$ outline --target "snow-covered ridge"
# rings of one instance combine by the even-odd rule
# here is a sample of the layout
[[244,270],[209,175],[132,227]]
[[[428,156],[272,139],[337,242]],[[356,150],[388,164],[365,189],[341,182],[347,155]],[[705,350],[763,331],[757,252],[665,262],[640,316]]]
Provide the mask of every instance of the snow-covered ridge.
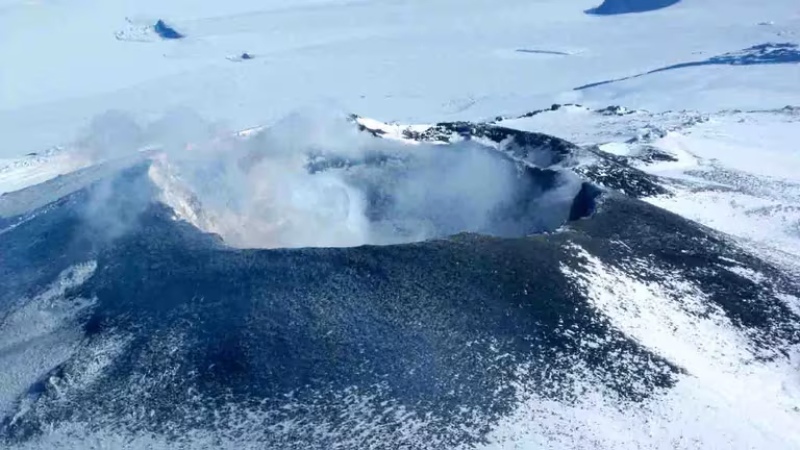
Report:
[[661,180],[659,184],[667,191],[647,196],[647,201],[713,228],[740,237],[749,248],[756,248],[768,258],[787,259],[781,254],[794,255],[790,260],[800,255],[800,213],[795,206],[800,199],[800,156],[796,146],[797,130],[800,125],[800,115],[795,107],[756,111],[724,111],[714,114],[699,114],[692,111],[660,113],[633,110],[618,114],[607,114],[601,110],[572,106],[516,119],[503,119],[501,125],[524,130],[537,130],[579,142],[584,146],[618,159]]
[[[368,131],[381,137],[388,139],[398,140],[410,144],[418,144],[419,140],[413,138],[431,129],[433,125],[412,125],[390,124],[382,122],[378,120],[364,117],[353,116],[353,120],[357,123],[362,130]],[[445,143],[440,141],[437,143]]]
[[16,191],[26,187],[41,183],[58,176],[67,174],[86,167],[92,164],[91,160],[64,148],[59,147],[37,154],[27,155],[21,158],[5,159],[0,159],[0,194]]
[[[759,251],[769,258],[785,261],[800,256],[800,210],[796,206],[800,200],[800,156],[795,144],[800,118],[797,108],[789,107],[760,111],[723,111],[712,115],[689,111],[655,113],[616,106],[596,109],[578,105],[555,105],[550,108],[534,111],[515,118],[500,117],[491,123],[502,127],[531,132],[542,132],[581,144],[584,150],[573,169],[602,185],[634,195],[710,227],[742,238],[744,244]],[[382,137],[407,141],[449,142],[464,139],[457,133],[448,131],[436,133],[433,125],[407,127],[358,118],[361,125]],[[649,175],[634,185],[620,184],[621,180],[637,179],[631,168]]]

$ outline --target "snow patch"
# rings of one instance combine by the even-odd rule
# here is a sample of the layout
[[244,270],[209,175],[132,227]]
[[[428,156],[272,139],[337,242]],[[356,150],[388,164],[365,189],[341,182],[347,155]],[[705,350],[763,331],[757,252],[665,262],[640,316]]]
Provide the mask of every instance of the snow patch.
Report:
[[423,133],[431,128],[431,125],[412,125],[390,124],[373,119],[364,117],[356,117],[355,120],[357,124],[372,132],[376,132],[383,138],[393,140],[401,141],[408,144],[415,145],[421,144],[418,140],[413,139],[411,135]]
[[80,155],[63,149],[56,149],[41,155],[31,155],[24,157],[4,160],[0,160],[0,195],[7,193],[21,190],[25,188],[51,180],[61,175],[65,175],[91,165],[91,160]]
[[[615,327],[660,355],[682,366],[687,372],[675,387],[641,404],[618,404],[606,394],[585,398],[572,405],[562,405],[535,400],[528,403],[494,433],[496,443],[486,448],[604,448],[794,448],[800,445],[800,434],[793,425],[800,417],[800,385],[796,376],[797,357],[765,363],[757,360],[746,336],[740,334],[720,312],[709,308],[701,290],[687,282],[664,274],[658,276],[665,282],[655,283],[638,280],[621,269],[606,264],[580,247],[573,244],[572,249],[585,264],[579,272],[562,265],[562,270]],[[639,261],[638,265],[647,266],[646,261]],[[559,434],[566,429],[571,431],[567,434]]]
[[598,147],[601,151],[615,155],[624,156],[630,154],[632,150],[629,144],[612,142],[612,143],[603,144]]
[[68,268],[62,272],[55,281],[32,299],[23,299],[6,310],[0,318],[0,367],[4,367],[0,372],[0,414],[8,411],[20,395],[24,393],[31,383],[70,357],[81,339],[81,330],[76,320],[80,314],[84,312],[94,304],[94,300],[78,298],[65,298],[66,291],[81,285],[93,275],[98,265],[94,260]]

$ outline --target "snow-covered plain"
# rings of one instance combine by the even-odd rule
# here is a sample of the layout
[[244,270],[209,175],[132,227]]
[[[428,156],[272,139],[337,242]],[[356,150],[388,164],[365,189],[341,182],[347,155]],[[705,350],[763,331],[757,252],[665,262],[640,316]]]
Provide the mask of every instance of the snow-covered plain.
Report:
[[[460,120],[495,120],[504,127],[545,133],[631,160],[637,168],[660,178],[669,193],[644,200],[729,235],[745,249],[800,275],[800,109],[800,67],[797,61],[661,68],[701,61],[768,43],[800,44],[800,7],[795,0],[684,0],[652,11],[609,15],[587,14],[600,0],[474,0],[337,0],[192,2],[74,0],[69,2],[2,0],[0,12],[0,194],[15,191],[117,156],[116,152],[86,155],[84,141],[93,119],[111,109],[144,124],[177,110],[193,112],[213,124],[218,136],[273,123],[297,109],[315,105],[368,117],[360,122],[402,142],[405,124]],[[701,319],[689,313],[705,298],[701,288],[665,274],[661,282],[646,283],[615,267],[606,266],[576,245],[575,255],[586,260],[588,275],[565,271],[599,311],[617,328],[688,372],[669,393],[641,406],[621,403],[604,392],[593,392],[575,405],[530,397],[489,434],[486,448],[731,448],[735,449],[800,448],[797,424],[800,399],[796,354],[779,361],[762,361],[743,335],[714,310]],[[42,445],[107,448],[169,448],[158,436],[119,436],[116,430],[79,430],[43,438]],[[193,224],[202,222],[178,186],[165,184],[163,196]],[[32,314],[61,320],[57,289],[53,289]],[[148,28],[162,18],[186,37],[163,41]],[[0,374],[0,383],[24,385],[24,376],[12,372]],[[2,322],[0,335],[13,337],[0,347],[13,344],[20,330]],[[672,157],[662,161],[642,157],[651,148]],[[524,117],[555,102],[575,104]],[[168,182],[171,176],[154,165],[153,179]],[[207,436],[197,437],[197,447],[222,444]],[[763,275],[742,269],[736,274],[757,281]],[[90,276],[94,266],[87,266],[69,282]],[[786,302],[797,311],[800,299],[786,295]],[[69,350],[54,347],[58,359]],[[626,107],[599,113],[612,104]],[[424,132],[425,124],[408,129]],[[594,381],[583,380],[590,392]]]
[[[598,0],[472,1],[467,5],[460,1],[306,0],[300,2],[237,0],[224,2],[79,0],[66,2],[8,0],[0,11],[0,122],[2,129],[1,156],[18,155],[66,143],[97,114],[116,108],[146,120],[175,108],[188,108],[213,121],[223,121],[234,129],[270,123],[303,105],[325,103],[369,117],[410,122],[489,118],[499,114],[519,114],[560,100],[605,106],[610,103],[653,109],[771,108],[800,103],[796,80],[800,79],[798,64],[690,67],[574,92],[575,87],[634,75],[667,66],[700,60],[766,43],[795,42],[800,38],[800,13],[792,0],[761,2],[713,0],[680,2],[669,7],[643,13],[602,16],[585,14]],[[138,33],[161,18],[187,36],[181,40],[162,40],[146,34],[143,39],[117,40],[115,33]],[[255,58],[234,63],[229,59],[246,52]]]

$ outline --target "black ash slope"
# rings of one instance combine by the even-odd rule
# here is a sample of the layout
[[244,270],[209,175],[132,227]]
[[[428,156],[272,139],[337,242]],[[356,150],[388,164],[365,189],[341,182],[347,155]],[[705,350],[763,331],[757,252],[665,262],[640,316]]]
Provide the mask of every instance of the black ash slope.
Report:
[[[227,248],[221,240],[173,218],[172,210],[154,201],[146,162],[116,173],[104,188],[112,200],[101,207],[125,210],[126,226],[111,236],[86,221],[84,211],[98,188],[97,182],[30,213],[0,234],[0,318],[35,296],[71,265],[97,260],[96,272],[84,283],[68,290],[61,302],[95,299],[92,307],[80,315],[81,339],[72,354],[32,380],[0,424],[0,442],[13,448],[69,426],[84,430],[121,430],[132,435],[156,434],[178,446],[207,431],[212,437],[207,448],[244,440],[268,448],[448,448],[482,441],[494,423],[514,411],[523,393],[570,403],[583,392],[576,380],[589,379],[625,401],[640,402],[671,389],[683,369],[655,354],[615,328],[567,278],[562,267],[584,272],[586,262],[573,251],[576,245],[608,264],[643,279],[668,271],[697,283],[737,326],[750,330],[753,342],[777,359],[787,346],[798,343],[797,319],[772,290],[799,291],[781,271],[733,246],[726,239],[694,223],[627,196],[598,188],[588,179],[572,202],[571,223],[556,233],[501,238],[468,233],[412,244],[334,249],[244,250]],[[460,124],[441,126],[444,131],[489,138],[519,159],[558,164],[573,158],[578,147],[547,136]],[[734,259],[767,277],[758,284],[725,270]],[[125,342],[96,370],[86,363],[97,358],[97,348],[110,341]],[[617,161],[617,178],[645,176]],[[656,270],[649,272],[629,268],[634,260],[647,260]]]

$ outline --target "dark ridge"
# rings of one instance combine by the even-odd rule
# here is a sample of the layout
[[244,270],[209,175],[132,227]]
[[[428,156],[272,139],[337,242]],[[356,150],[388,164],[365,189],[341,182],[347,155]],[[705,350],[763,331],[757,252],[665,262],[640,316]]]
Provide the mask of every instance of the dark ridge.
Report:
[[[402,135],[406,139],[424,142],[451,144],[458,140],[471,141],[478,139],[485,139],[497,145],[499,149],[514,157],[544,168],[566,161],[574,155],[579,148],[570,142],[547,134],[530,132],[507,128],[491,123],[453,122],[442,122],[434,125],[422,132],[413,131],[409,129],[402,130]],[[354,122],[360,131],[367,132],[379,138],[386,134],[382,130],[370,128],[356,121],[359,116],[351,115],[350,120]],[[558,110],[562,105],[554,104],[549,110]]]
[[546,50],[528,49],[516,49],[515,51],[519,53],[542,54],[551,55],[566,56],[570,56],[570,54],[565,52],[557,51]]
[[477,138],[487,139],[496,144],[502,144],[502,150],[507,151],[515,157],[544,168],[563,162],[573,156],[578,147],[568,141],[552,136],[540,133],[527,132],[490,124],[479,124],[467,122],[454,122],[450,123],[439,123],[422,133],[409,133],[409,137],[415,140],[449,142],[454,134],[468,141]]
[[358,122],[357,120],[359,116],[355,114],[351,114],[349,117],[350,122],[356,125],[359,131],[371,133],[375,137],[380,137],[386,133],[382,130],[369,128],[368,127]]
[[736,52],[727,53],[704,60],[677,64],[655,69],[648,72],[621,78],[591,83],[574,88],[574,90],[582,90],[637,78],[656,73],[692,67],[715,65],[728,65],[737,66],[783,64],[795,64],[800,63],[800,49],[796,43],[764,43]]
[[587,10],[586,13],[596,15],[613,15],[633,13],[641,13],[665,8],[671,6],[680,2],[680,0],[605,0],[600,6]]
[[180,33],[170,26],[166,24],[163,20],[159,19],[153,27],[153,28],[157,35],[163,39],[173,40],[174,39],[181,39],[186,36]]
[[616,105],[612,105],[607,107],[595,110],[594,112],[605,116],[623,116],[633,114],[637,111],[628,109],[622,106]]
[[[606,153],[594,148],[582,149],[565,140],[544,134],[511,129],[491,124],[477,124],[465,122],[440,123],[421,133],[404,130],[404,137],[423,142],[450,142],[454,140],[454,136],[462,140],[469,141],[478,138],[486,139],[497,145],[499,150],[511,157],[531,163],[538,167],[546,167],[565,162],[570,169],[587,180],[600,186],[619,191],[636,198],[641,198],[659,195],[671,195],[655,176],[648,174],[632,166],[626,157]],[[580,153],[588,151],[597,159],[590,164],[576,165],[569,164],[570,159]],[[606,115],[625,115],[630,113],[627,109],[617,106],[611,106],[595,112]],[[645,158],[666,160],[671,156],[651,150]],[[553,104],[549,109],[529,113],[524,116],[529,117],[547,111],[555,111],[566,105]],[[362,131],[372,132],[371,130],[361,126]],[[381,137],[380,132],[372,136]]]
[[[545,113],[559,110],[563,107],[573,106],[574,107],[582,107],[582,104],[570,103],[564,104],[554,104],[547,108],[530,111],[521,115],[513,117],[507,117],[499,116],[489,123],[495,125],[503,121],[511,118],[515,119],[530,118]],[[620,116],[633,114],[637,111],[633,110],[630,110],[622,106],[614,105],[603,108],[594,110],[595,113],[608,116]]]
[[556,111],[560,109],[565,106],[574,106],[579,107],[582,105],[577,104],[570,103],[566,104],[554,104],[550,107],[545,109],[541,109],[528,112],[515,118],[527,118],[536,116],[543,113],[552,111]]
[[673,155],[662,150],[656,147],[647,145],[642,148],[639,154],[636,155],[635,158],[640,161],[647,163],[664,162],[677,162],[678,158]]
[[603,152],[595,148],[587,148],[587,150],[595,155],[598,159],[591,164],[578,166],[573,169],[578,174],[593,182],[609,189],[613,189],[633,198],[642,198],[663,195],[671,195],[670,191],[661,184],[656,176],[648,174],[630,165],[628,158]]

